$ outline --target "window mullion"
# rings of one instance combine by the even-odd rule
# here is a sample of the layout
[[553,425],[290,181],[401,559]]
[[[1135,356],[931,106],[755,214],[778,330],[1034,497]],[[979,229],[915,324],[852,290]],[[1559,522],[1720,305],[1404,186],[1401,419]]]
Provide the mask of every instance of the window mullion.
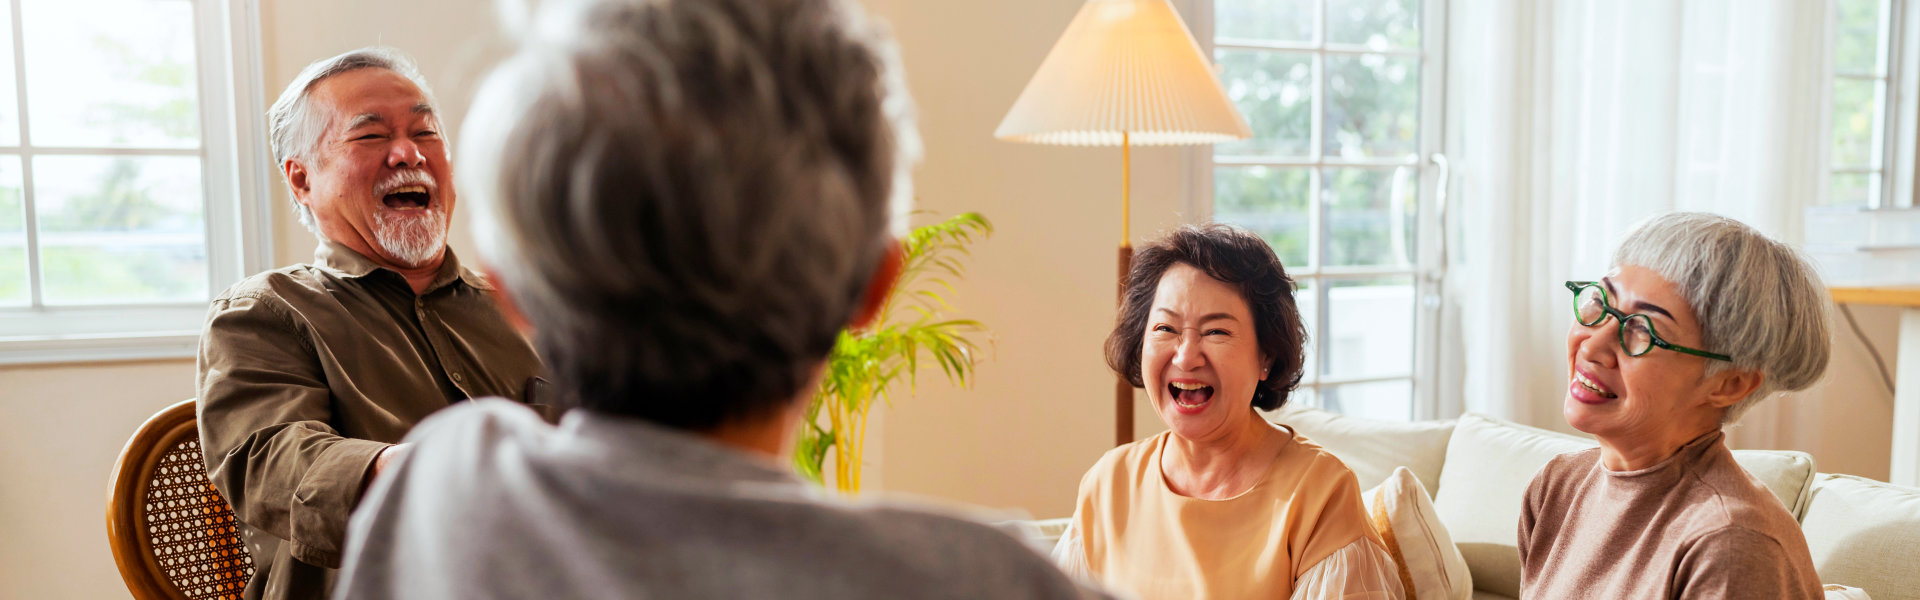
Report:
[[19,154],[22,171],[22,188],[21,193],[28,273],[28,286],[31,308],[38,309],[44,306],[43,276],[38,235],[38,222],[30,134],[28,124],[29,107],[25,75],[26,69],[24,58],[24,30],[22,22],[22,0],[10,0],[13,57],[14,63],[17,113],[21,150]]

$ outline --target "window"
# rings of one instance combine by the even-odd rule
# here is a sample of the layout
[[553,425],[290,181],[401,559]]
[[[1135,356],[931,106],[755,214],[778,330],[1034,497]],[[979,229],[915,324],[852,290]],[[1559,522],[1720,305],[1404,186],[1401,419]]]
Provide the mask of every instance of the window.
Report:
[[1888,173],[1890,146],[1896,136],[1889,136],[1890,90],[1894,89],[1896,23],[1895,10],[1902,0],[1838,0],[1835,12],[1832,102],[1832,170],[1827,201],[1829,205],[1878,208],[1911,203],[1893,198]]
[[1209,199],[1212,220],[1244,226],[1267,239],[1299,285],[1297,299],[1310,333],[1308,370],[1295,401],[1353,415],[1393,420],[1433,417],[1431,318],[1419,306],[1432,291],[1438,264],[1421,245],[1440,239],[1432,204],[1430,156],[1438,151],[1440,11],[1437,0],[1215,0],[1196,7],[1214,55],[1224,88],[1250,122],[1254,138],[1215,146],[1195,178],[1197,196]]
[[257,21],[248,2],[215,0],[9,0],[0,21],[0,363],[191,356],[212,294],[267,264],[264,121],[258,73]]

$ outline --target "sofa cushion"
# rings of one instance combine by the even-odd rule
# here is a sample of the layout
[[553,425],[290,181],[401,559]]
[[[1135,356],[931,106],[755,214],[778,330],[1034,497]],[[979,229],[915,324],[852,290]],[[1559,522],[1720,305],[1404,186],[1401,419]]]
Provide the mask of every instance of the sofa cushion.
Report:
[[1876,600],[1920,600],[1920,584],[1916,583],[1915,565],[1920,565],[1920,488],[1905,487],[1852,476],[1822,473],[1816,478],[1802,524],[1815,567],[1823,583],[1859,587]]
[[1397,467],[1407,466],[1428,490],[1438,494],[1443,461],[1454,426],[1453,421],[1391,422],[1344,416],[1320,409],[1288,407],[1271,415],[1273,421],[1286,425],[1333,453],[1354,472],[1362,489],[1371,488],[1385,481]]
[[1457,548],[1433,508],[1430,495],[1407,467],[1398,467],[1386,481],[1362,494],[1371,523],[1385,544],[1396,565],[1408,600],[1469,600],[1472,588],[1470,574]]
[[1810,493],[1816,473],[1816,465],[1811,455],[1803,452],[1779,450],[1733,450],[1733,456],[1738,464],[1767,487],[1797,521],[1803,517],[1811,497]]
[[1439,517],[1452,536],[1470,570],[1475,588],[1509,596],[1518,596],[1520,570],[1517,546],[1518,522],[1525,492],[1536,473],[1556,455],[1594,447],[1592,440],[1511,423],[1470,412],[1458,420],[1447,449],[1434,504]]
[[[1441,489],[1436,492],[1435,506],[1471,568],[1476,588],[1517,597],[1520,568],[1517,549],[1518,519],[1526,488],[1541,468],[1556,455],[1595,447],[1597,441],[1518,424],[1470,412],[1457,422],[1441,476]],[[1763,483],[1797,519],[1805,513],[1816,466],[1810,455],[1802,452],[1766,450],[1733,450],[1736,462]]]

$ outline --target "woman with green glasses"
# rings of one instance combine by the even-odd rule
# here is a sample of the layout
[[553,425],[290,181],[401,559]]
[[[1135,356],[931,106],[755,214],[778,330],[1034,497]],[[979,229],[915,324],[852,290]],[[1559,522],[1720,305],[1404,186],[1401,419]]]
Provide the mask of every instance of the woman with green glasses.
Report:
[[1523,598],[1819,598],[1822,590],[1798,523],[1772,494],[1734,462],[1721,430],[1762,399],[1811,386],[1827,368],[1829,300],[1817,274],[1796,251],[1734,220],[1703,213],[1671,213],[1650,219],[1628,234],[1613,256],[1613,269],[1598,281],[1567,281],[1574,321],[1568,333],[1569,387],[1562,406],[1568,424],[1597,438],[1600,448],[1556,457],[1534,479],[1526,495],[1519,532]]

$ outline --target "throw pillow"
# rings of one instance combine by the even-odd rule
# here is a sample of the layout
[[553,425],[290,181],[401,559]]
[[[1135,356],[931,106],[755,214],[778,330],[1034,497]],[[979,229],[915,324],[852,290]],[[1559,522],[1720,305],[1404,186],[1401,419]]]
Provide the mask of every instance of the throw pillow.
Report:
[[1469,600],[1472,594],[1471,576],[1464,560],[1438,516],[1424,486],[1408,467],[1397,467],[1379,486],[1365,492],[1363,498],[1374,528],[1385,544],[1397,567],[1408,600]]

